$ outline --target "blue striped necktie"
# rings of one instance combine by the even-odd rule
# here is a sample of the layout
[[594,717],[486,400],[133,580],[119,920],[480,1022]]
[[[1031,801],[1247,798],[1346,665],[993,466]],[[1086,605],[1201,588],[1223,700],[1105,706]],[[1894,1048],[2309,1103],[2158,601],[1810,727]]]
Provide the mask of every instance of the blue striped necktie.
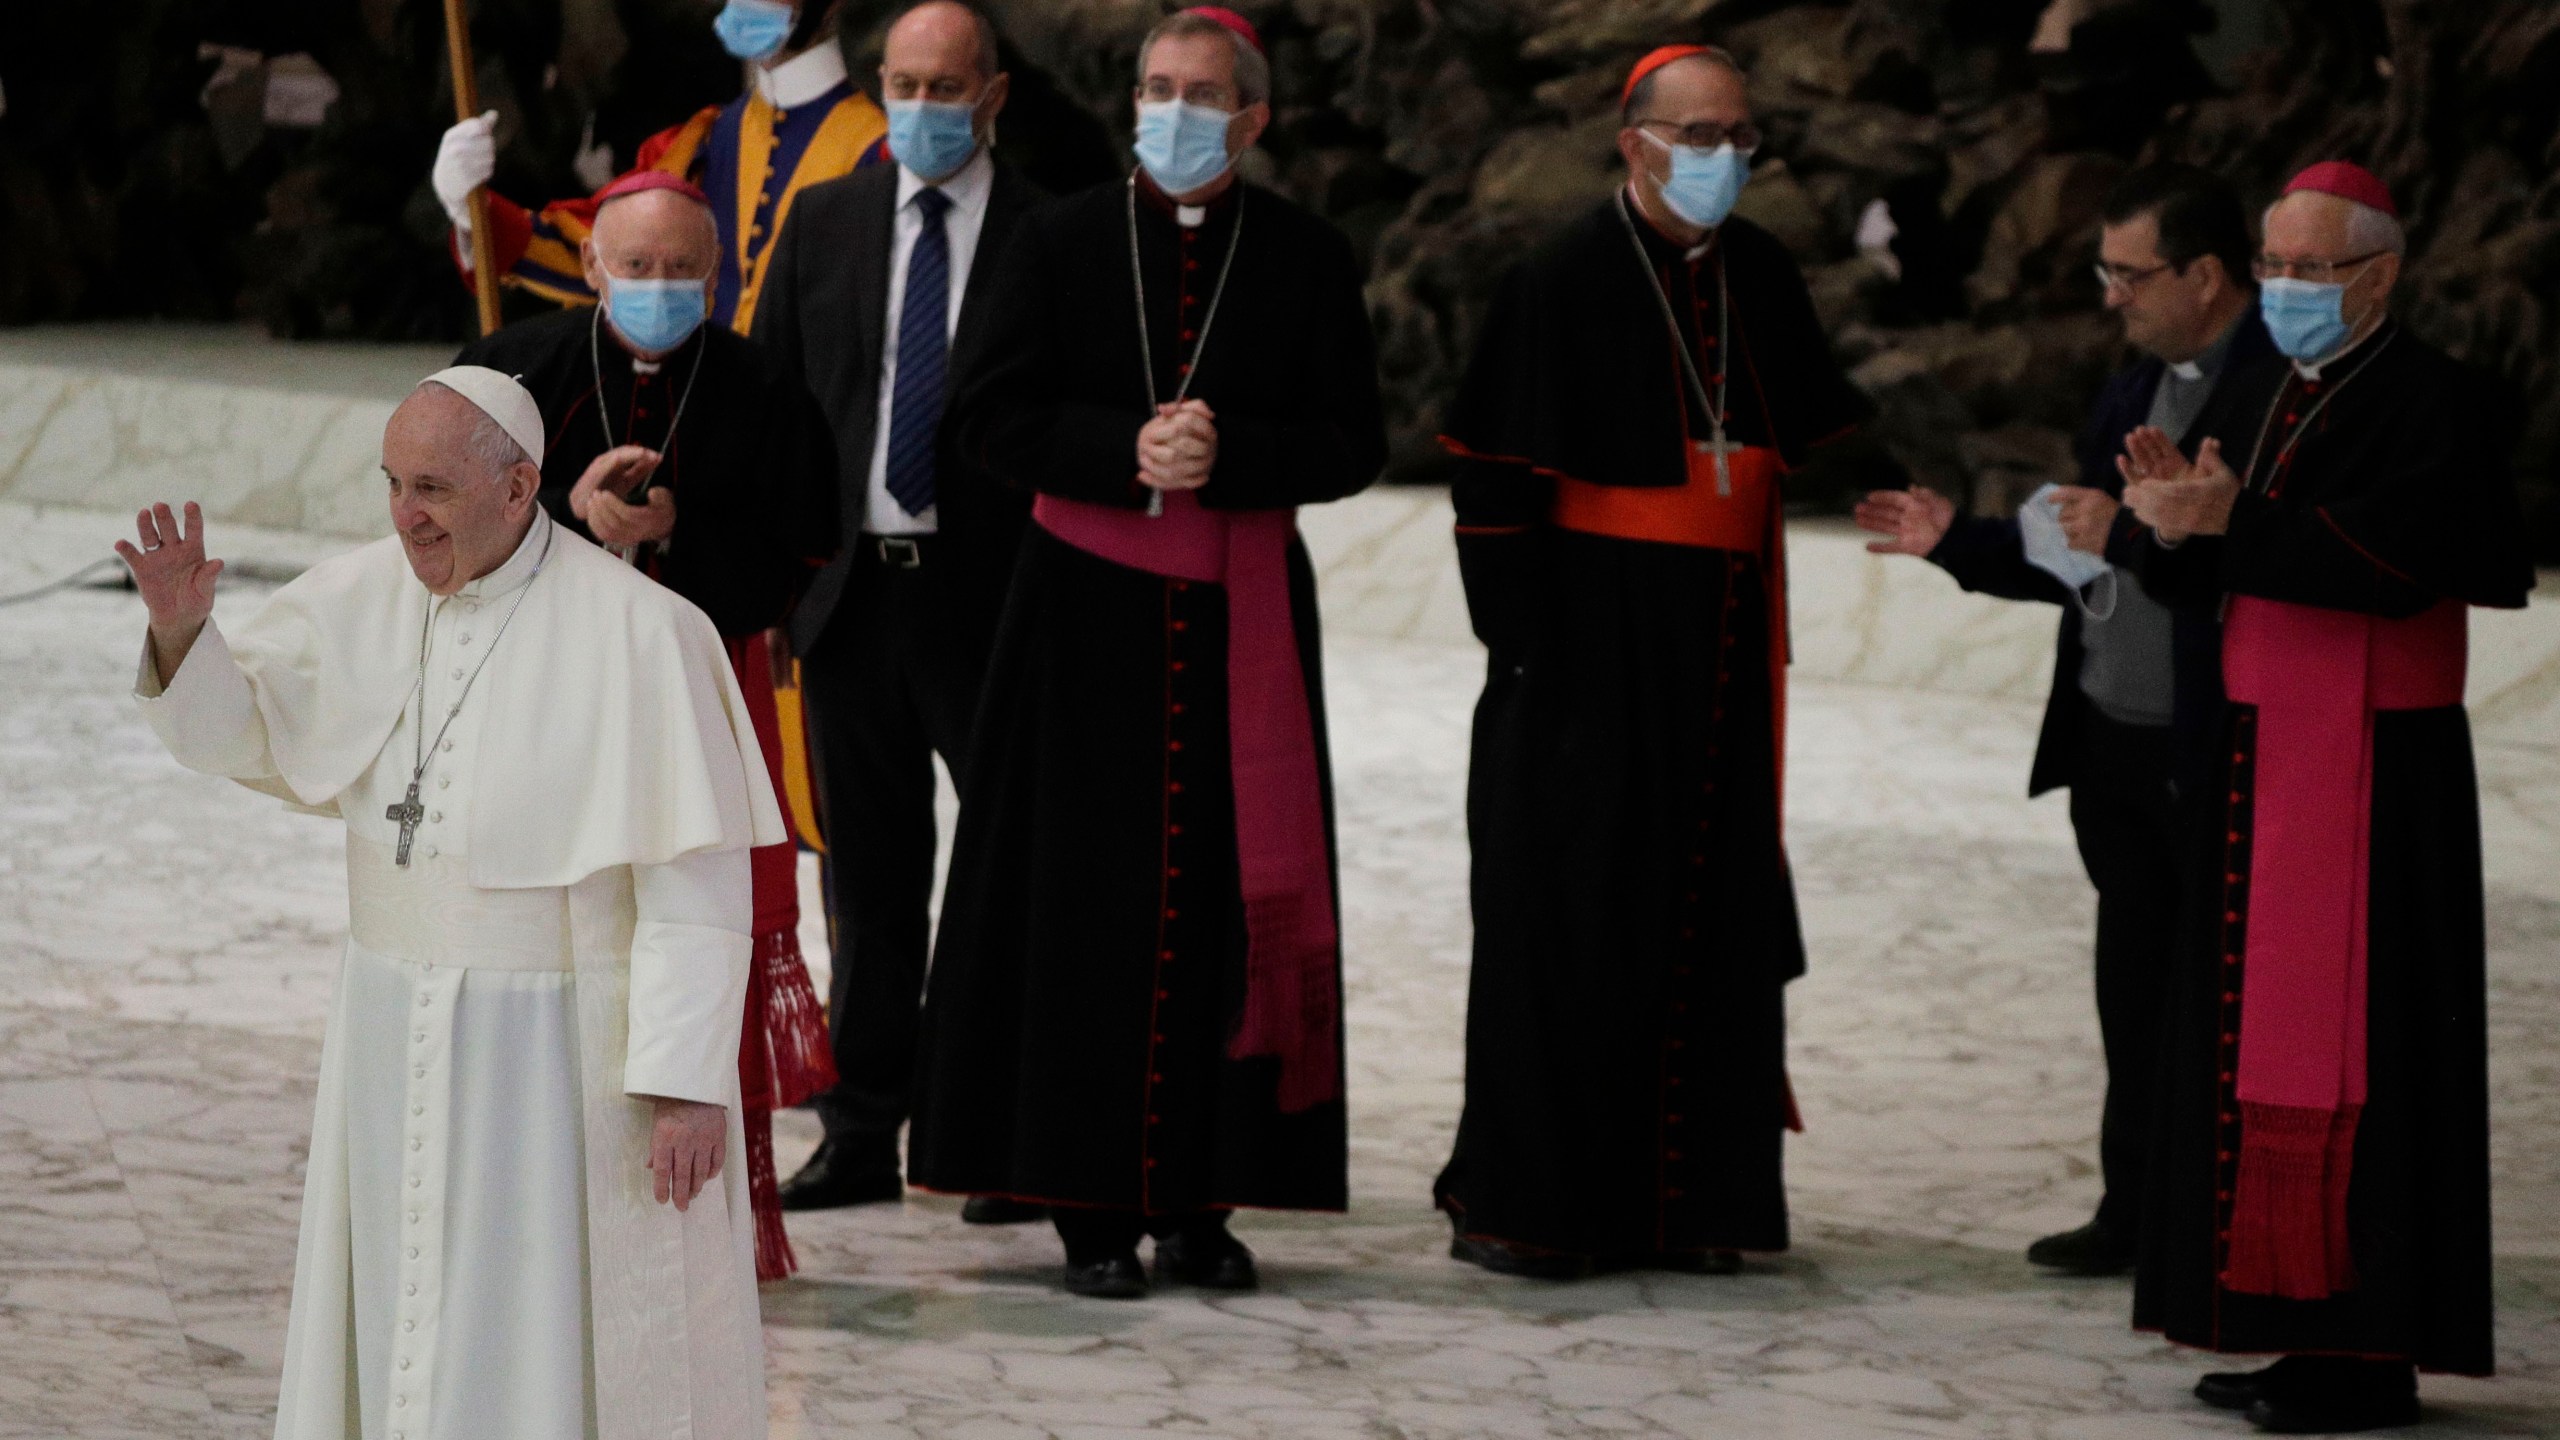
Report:
[[945,399],[948,342],[949,252],[944,220],[952,201],[939,188],[925,187],[913,197],[922,221],[910,255],[899,324],[885,480],[888,493],[909,516],[920,515],[935,502],[936,439]]

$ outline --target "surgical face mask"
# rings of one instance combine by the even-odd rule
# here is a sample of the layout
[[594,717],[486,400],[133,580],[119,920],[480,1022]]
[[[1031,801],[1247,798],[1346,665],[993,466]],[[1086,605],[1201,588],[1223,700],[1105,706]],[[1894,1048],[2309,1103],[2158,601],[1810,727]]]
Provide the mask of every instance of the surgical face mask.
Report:
[[714,31],[726,50],[737,59],[750,62],[761,61],[778,52],[788,40],[796,19],[793,6],[774,0],[728,0],[714,22]]
[[1729,142],[1710,150],[1665,142],[1648,130],[1641,133],[1671,152],[1670,176],[1661,185],[1661,196],[1666,206],[1685,223],[1702,228],[1715,228],[1730,215],[1749,176],[1748,160]]
[[926,182],[938,182],[961,169],[974,154],[978,144],[974,128],[974,109],[971,105],[921,100],[892,100],[887,103],[888,145],[897,162]]
[[2345,283],[2321,283],[2279,276],[2261,281],[2259,296],[2262,317],[2277,349],[2289,358],[2306,363],[2323,360],[2344,348],[2354,331],[2343,315]]
[[1219,178],[1232,164],[1227,148],[1227,134],[1233,118],[1231,113],[1177,99],[1139,103],[1135,149],[1138,160],[1158,186],[1170,196],[1194,192]]
[[703,323],[707,312],[707,288],[703,280],[663,280],[633,279],[607,275],[607,316],[615,329],[633,348],[653,354],[671,351],[683,343]]
[[2056,485],[2048,484],[2037,489],[2016,512],[2026,561],[2052,575],[2076,593],[2113,569],[2104,558],[2071,548],[2060,519]]

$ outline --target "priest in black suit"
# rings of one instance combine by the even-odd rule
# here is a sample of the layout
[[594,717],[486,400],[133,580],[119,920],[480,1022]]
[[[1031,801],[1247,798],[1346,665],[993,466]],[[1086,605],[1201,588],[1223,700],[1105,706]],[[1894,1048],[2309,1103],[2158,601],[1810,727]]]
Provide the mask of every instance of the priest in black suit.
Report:
[[971,759],[927,1003],[910,1172],[919,1186],[1049,1203],[1065,1247],[1070,1291],[1123,1298],[1146,1292],[1136,1245],[1153,1233],[1159,1278],[1230,1290],[1255,1284],[1253,1258],[1226,1228],[1234,1207],[1341,1210],[1347,1186],[1334,865],[1312,569],[1294,531],[1294,508],[1362,490],[1383,467],[1386,444],[1360,270],[1343,235],[1274,193],[1236,181],[1232,164],[1268,121],[1268,70],[1250,26],[1229,12],[1197,8],[1166,19],[1141,51],[1137,176],[1065,199],[1030,219],[996,276],[993,337],[955,395],[954,451],[1039,497],[998,638]]
[[[1030,499],[951,459],[939,443],[948,377],[966,368],[993,326],[987,283],[999,256],[1043,193],[996,159],[985,141],[1008,95],[990,22],[953,0],[929,0],[906,11],[887,32],[881,72],[895,166],[871,167],[801,194],[766,279],[756,337],[818,397],[834,432],[844,549],[813,581],[788,628],[807,702],[828,867],[834,957],[829,1012],[839,1083],[814,1101],[826,1132],[821,1147],[781,1191],[785,1208],[804,1210],[899,1199],[903,1191],[898,1139],[908,1113],[926,961],[936,840],[934,755],[940,754],[965,795],[973,716]],[[1019,1206],[973,1205],[970,1220],[1022,1219]]]

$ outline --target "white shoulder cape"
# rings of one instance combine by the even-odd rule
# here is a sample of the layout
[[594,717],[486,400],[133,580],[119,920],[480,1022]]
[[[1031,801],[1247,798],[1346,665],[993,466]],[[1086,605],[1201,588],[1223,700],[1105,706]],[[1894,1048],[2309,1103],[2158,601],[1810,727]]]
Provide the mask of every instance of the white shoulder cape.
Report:
[[[552,549],[465,703],[482,711],[466,847],[471,884],[494,889],[566,886],[612,866],[661,864],[691,852],[773,845],[787,838],[747,708],[717,631],[699,608],[548,518]],[[412,694],[429,596],[393,535],[321,563],[285,586],[227,641],[253,692],[288,799],[325,810],[375,762]],[[503,615],[514,594],[488,601]]]

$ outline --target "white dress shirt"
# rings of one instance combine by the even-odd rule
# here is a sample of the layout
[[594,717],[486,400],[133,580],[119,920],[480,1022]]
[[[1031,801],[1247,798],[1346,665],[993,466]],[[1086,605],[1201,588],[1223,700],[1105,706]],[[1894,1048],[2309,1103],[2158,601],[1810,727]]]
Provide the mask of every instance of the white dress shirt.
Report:
[[[884,338],[874,442],[870,463],[863,529],[866,533],[884,535],[931,534],[937,529],[937,506],[928,506],[922,514],[909,516],[887,490],[886,471],[891,429],[898,344],[910,257],[924,220],[915,199],[928,183],[901,165],[894,217],[886,302],[883,317]],[[938,185],[951,203],[943,218],[949,254],[949,290],[946,305],[946,341],[955,333],[992,187],[993,161],[983,145],[963,167]]]

